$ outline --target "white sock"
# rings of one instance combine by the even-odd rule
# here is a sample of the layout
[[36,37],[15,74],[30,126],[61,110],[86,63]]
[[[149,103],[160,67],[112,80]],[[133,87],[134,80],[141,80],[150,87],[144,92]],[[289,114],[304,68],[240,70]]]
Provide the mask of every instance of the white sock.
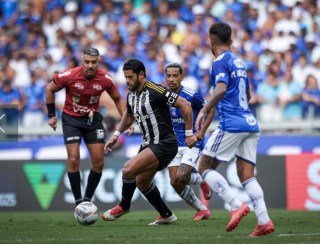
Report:
[[258,223],[259,225],[263,225],[267,223],[270,219],[268,215],[266,205],[264,199],[264,194],[262,189],[255,177],[251,177],[253,178],[248,179],[242,183],[242,184],[249,196],[251,200],[251,202],[253,206],[254,211],[258,219]]
[[242,203],[237,197],[231,190],[228,183],[227,182],[223,176],[215,170],[209,169],[205,171],[204,171],[202,175],[203,178],[213,191],[218,194],[219,197],[231,206],[231,210],[237,209],[241,207]]
[[191,185],[196,185],[201,183],[204,182],[204,181],[200,174],[196,172],[192,172],[190,176],[190,180],[188,184]]
[[179,194],[181,198],[185,200],[185,202],[189,204],[192,207],[198,211],[202,210],[206,210],[207,208],[207,207],[203,205],[199,198],[197,197],[192,189],[189,185],[187,185],[181,194]]

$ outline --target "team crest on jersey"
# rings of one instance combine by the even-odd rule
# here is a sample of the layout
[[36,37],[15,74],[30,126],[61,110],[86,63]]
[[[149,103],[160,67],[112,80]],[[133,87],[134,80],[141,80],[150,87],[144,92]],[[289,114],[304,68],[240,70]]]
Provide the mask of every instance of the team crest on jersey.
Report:
[[75,83],[75,88],[77,88],[81,90],[85,89],[84,88],[83,84],[79,83]]
[[89,104],[94,104],[98,102],[100,97],[101,96],[91,96],[89,102]]
[[257,125],[256,124],[257,122],[255,118],[251,115],[247,116],[245,116],[246,120],[247,123],[251,126]]
[[171,107],[170,109],[171,113],[171,115],[175,117],[176,115],[177,117],[177,112],[175,107]]
[[72,97],[73,102],[78,103],[80,100],[80,95],[76,94],[75,95],[73,92]]
[[93,84],[93,89],[98,90],[102,90],[102,86],[99,84]]

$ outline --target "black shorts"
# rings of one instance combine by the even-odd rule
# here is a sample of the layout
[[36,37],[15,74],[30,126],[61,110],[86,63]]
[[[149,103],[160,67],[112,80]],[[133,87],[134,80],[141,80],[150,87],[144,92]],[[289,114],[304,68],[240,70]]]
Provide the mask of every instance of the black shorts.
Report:
[[158,159],[160,163],[157,169],[157,171],[161,171],[163,169],[167,167],[174,158],[176,155],[178,151],[178,145],[176,140],[175,140],[171,142],[161,142],[158,144],[154,144],[148,145],[144,147],[140,147],[139,152],[140,152],[146,148],[150,148],[151,150],[155,155]]
[[95,113],[94,116],[93,121],[91,126],[87,125],[88,120],[88,116],[80,117],[72,116],[62,112],[61,121],[62,119],[62,126],[65,144],[77,143],[81,143],[83,137],[85,144],[101,143],[105,144],[105,129],[102,122],[103,118],[100,113]]

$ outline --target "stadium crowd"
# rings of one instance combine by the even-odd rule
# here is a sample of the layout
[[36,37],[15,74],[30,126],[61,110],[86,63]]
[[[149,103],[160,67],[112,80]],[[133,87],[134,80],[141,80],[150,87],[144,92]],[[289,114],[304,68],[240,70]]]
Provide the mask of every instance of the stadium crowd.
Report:
[[[171,61],[181,64],[185,72],[183,85],[199,91],[204,96],[210,95],[209,80],[209,73],[213,59],[208,43],[208,28],[213,22],[224,21],[233,28],[233,49],[246,62],[252,93],[251,108],[261,122],[277,122],[285,120],[301,120],[320,117],[320,0],[185,0],[150,1],[138,0],[89,0],[75,1],[53,0],[0,0],[0,104],[14,104],[18,106],[22,126],[31,127],[40,126],[47,123],[44,98],[45,94],[45,86],[52,78],[54,73],[79,65],[80,55],[85,48],[91,46],[96,47],[102,56],[102,68],[113,75],[123,96],[127,91],[122,72],[122,64],[129,58],[139,58],[148,68],[147,78],[157,83],[165,83],[165,65]],[[108,105],[108,97],[104,97],[106,109],[101,111],[105,115],[113,115],[114,109]],[[56,98],[56,107],[61,110],[64,101],[64,95],[61,91]]]

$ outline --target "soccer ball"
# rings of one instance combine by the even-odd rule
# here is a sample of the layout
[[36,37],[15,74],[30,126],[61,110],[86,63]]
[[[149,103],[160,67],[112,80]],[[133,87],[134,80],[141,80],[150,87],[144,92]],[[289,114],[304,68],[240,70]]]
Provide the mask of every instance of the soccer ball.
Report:
[[74,212],[74,215],[77,221],[82,225],[90,225],[95,223],[98,219],[98,217],[99,215],[97,206],[91,202],[86,201],[88,202],[83,202],[77,205]]

